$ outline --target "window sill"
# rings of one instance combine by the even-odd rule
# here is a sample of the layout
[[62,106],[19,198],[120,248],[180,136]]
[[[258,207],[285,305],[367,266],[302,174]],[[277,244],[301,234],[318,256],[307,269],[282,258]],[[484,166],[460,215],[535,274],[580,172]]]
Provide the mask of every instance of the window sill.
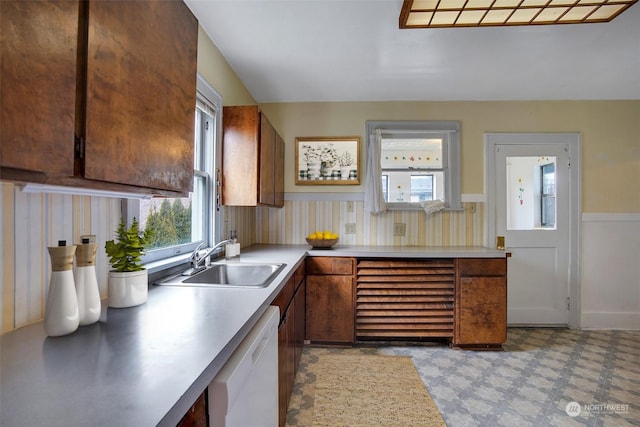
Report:
[[[386,204],[386,210],[391,211],[424,211],[424,207],[418,202],[391,202]],[[458,208],[446,207],[440,210],[443,211],[464,211],[463,207]]]

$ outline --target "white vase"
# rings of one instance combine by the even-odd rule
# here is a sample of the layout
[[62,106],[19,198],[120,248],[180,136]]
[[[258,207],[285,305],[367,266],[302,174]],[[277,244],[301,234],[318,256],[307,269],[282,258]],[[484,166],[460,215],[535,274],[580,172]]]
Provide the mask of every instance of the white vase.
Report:
[[147,269],[133,272],[122,272],[110,271],[108,277],[108,294],[109,292],[108,303],[109,307],[118,308],[124,308],[136,306],[146,302],[148,294],[148,276]]
[[309,174],[309,178],[314,179],[318,179],[320,176],[321,166],[321,162],[319,161],[312,161],[307,163],[307,169]]
[[76,248],[76,257],[75,283],[78,302],[79,316],[79,323],[81,326],[95,323],[99,320],[101,312],[101,303],[95,268],[95,263],[97,244],[93,243],[89,243],[88,239],[83,239],[83,243]]
[[341,174],[341,179],[344,180],[348,180],[351,168],[351,166],[344,166],[340,168]]
[[61,240],[58,247],[49,247],[48,250],[51,258],[52,270],[48,291],[45,309],[44,324],[45,334],[51,337],[66,335],[76,331],[79,325],[79,314],[77,297],[72,268],[76,245],[67,246]]

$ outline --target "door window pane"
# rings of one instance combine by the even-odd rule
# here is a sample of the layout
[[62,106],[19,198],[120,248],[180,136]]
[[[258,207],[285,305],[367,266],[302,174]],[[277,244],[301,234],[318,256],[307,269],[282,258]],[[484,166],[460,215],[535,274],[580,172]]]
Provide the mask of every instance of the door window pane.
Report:
[[541,171],[541,226],[546,227],[555,227],[556,196],[555,185],[555,164],[547,164],[540,167]]
[[522,230],[555,229],[556,208],[555,181],[555,170],[556,158],[548,156],[531,156],[527,157],[506,157],[506,193],[507,230]]

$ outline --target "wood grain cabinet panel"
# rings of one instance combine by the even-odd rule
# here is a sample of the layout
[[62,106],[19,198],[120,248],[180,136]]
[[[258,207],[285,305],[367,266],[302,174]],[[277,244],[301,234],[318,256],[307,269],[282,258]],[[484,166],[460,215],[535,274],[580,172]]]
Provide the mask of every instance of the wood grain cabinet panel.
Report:
[[354,342],[355,322],[355,313],[354,272],[355,259],[339,257],[307,257],[306,262],[306,339],[312,343],[333,343],[350,344]]
[[228,106],[223,109],[222,190],[222,201],[224,205],[233,206],[265,206],[282,207],[284,203],[284,143],[267,118],[257,106]]
[[280,307],[280,322],[278,332],[278,398],[279,426],[284,427],[286,423],[286,415],[293,388],[295,377],[302,353],[304,343],[305,325],[305,288],[304,265],[302,265],[287,282],[272,304]]
[[456,323],[455,334],[453,343],[455,347],[464,348],[482,349],[500,348],[507,338],[507,258],[484,259],[479,258],[475,259],[458,259],[457,264],[456,299]]
[[177,425],[177,427],[207,427],[209,424],[208,403],[207,398],[208,392],[206,388],[205,390],[199,397],[189,410]]
[[306,270],[307,274],[336,275],[354,275],[355,260],[353,258],[337,257],[328,257],[320,256],[318,257],[308,257],[306,260]]
[[197,21],[183,1],[130,1],[126,2],[92,1],[89,6],[86,119],[85,177],[89,179],[183,192],[192,191],[193,175],[197,46]]
[[0,179],[174,196],[185,195],[192,190],[198,22],[182,1],[109,2],[105,1],[8,1],[0,2],[2,21],[2,66],[1,83],[2,97]]
[[4,1],[0,2],[0,23],[1,39],[0,102],[1,106],[0,127],[0,158],[2,169],[0,177],[20,176],[19,171],[42,173],[37,179],[44,180],[44,174],[72,176],[74,172],[74,151],[75,115],[78,57],[78,24],[80,9],[80,1]]

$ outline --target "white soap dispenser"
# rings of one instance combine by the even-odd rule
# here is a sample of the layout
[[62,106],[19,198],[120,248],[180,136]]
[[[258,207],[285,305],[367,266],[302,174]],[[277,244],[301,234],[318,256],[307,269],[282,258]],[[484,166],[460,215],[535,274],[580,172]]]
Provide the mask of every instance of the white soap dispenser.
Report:
[[233,239],[233,243],[230,243],[225,246],[225,257],[228,258],[232,258],[240,255],[240,245],[237,241],[237,231],[233,229],[230,233],[229,239]]
[[57,247],[47,247],[51,258],[52,270],[48,291],[45,309],[44,324],[45,333],[51,337],[66,335],[75,331],[79,325],[79,316],[78,303],[72,268],[76,245],[66,246],[66,241],[60,240]]

